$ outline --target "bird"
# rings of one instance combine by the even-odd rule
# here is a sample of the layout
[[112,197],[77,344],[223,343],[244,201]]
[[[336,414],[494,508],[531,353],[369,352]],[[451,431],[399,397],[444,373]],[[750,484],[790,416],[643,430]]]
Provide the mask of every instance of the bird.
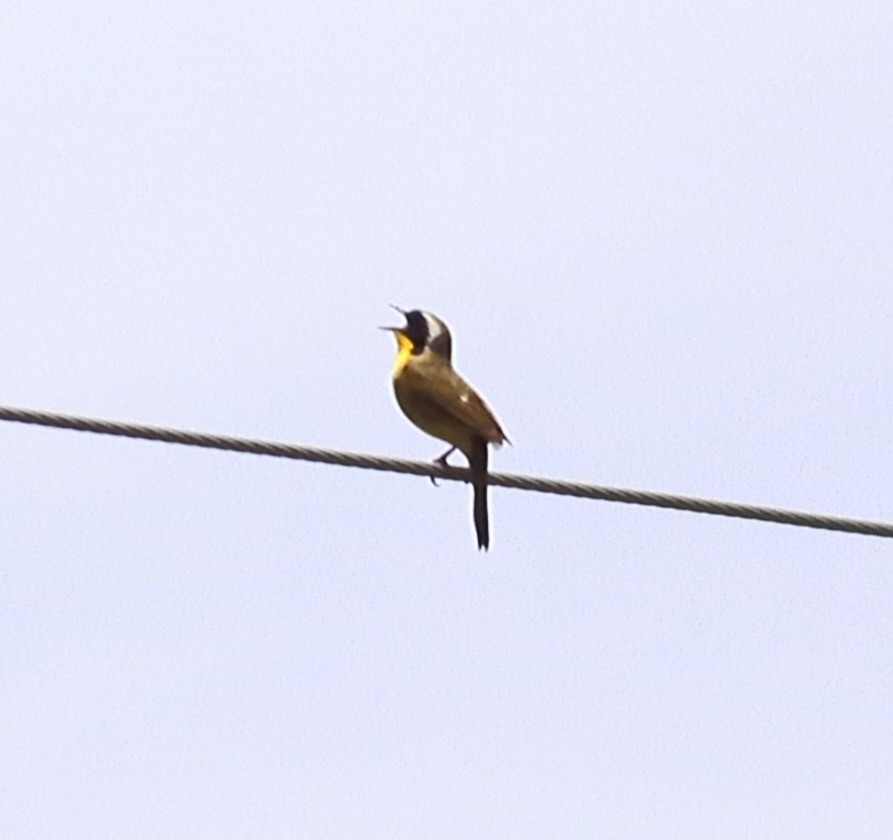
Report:
[[509,441],[491,409],[475,390],[452,367],[452,336],[445,322],[432,313],[420,310],[407,311],[390,305],[404,316],[406,323],[403,327],[381,327],[395,334],[397,345],[397,355],[392,370],[393,389],[398,405],[409,420],[427,434],[449,443],[451,448],[434,461],[442,466],[448,467],[447,459],[457,448],[468,460],[473,491],[473,518],[479,550],[488,550],[490,541],[487,493],[488,445],[498,445]]

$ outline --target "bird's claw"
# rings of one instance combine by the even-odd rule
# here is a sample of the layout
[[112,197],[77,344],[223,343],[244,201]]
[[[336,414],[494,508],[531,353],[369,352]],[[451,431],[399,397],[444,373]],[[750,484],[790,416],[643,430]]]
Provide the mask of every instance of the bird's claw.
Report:
[[[456,447],[453,447],[438,458],[434,459],[434,463],[444,469],[448,469],[450,466],[447,461],[448,457],[455,451]],[[435,476],[429,476],[431,482],[435,487],[439,487]]]

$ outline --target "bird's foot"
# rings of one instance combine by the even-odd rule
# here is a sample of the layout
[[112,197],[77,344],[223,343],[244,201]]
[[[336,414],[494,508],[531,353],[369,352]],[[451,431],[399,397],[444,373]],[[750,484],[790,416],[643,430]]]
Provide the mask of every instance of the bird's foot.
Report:
[[[443,468],[450,468],[447,459],[456,449],[456,447],[452,447],[433,461],[433,462]],[[430,476],[431,483],[435,486],[439,486],[434,476]]]

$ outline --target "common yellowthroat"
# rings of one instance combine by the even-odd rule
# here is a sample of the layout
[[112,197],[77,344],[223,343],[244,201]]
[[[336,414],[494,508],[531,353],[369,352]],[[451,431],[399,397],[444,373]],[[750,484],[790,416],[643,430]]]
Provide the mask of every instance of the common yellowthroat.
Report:
[[407,319],[404,327],[382,327],[394,333],[398,349],[392,372],[393,385],[397,403],[408,418],[423,431],[450,444],[451,448],[435,462],[445,466],[451,453],[457,448],[467,457],[472,476],[473,496],[473,516],[479,548],[487,549],[489,545],[487,490],[488,444],[500,445],[508,440],[493,413],[483,400],[453,369],[451,361],[451,335],[446,323],[431,313],[418,310],[406,311],[394,306]]

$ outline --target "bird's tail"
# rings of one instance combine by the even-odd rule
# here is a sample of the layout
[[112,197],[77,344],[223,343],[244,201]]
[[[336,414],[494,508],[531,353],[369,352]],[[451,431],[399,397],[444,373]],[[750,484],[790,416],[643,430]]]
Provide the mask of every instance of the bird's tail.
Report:
[[489,544],[488,501],[487,497],[488,489],[487,477],[488,469],[488,443],[482,438],[476,438],[473,443],[469,459],[469,465],[472,475],[473,497],[473,515],[479,549],[488,550]]

